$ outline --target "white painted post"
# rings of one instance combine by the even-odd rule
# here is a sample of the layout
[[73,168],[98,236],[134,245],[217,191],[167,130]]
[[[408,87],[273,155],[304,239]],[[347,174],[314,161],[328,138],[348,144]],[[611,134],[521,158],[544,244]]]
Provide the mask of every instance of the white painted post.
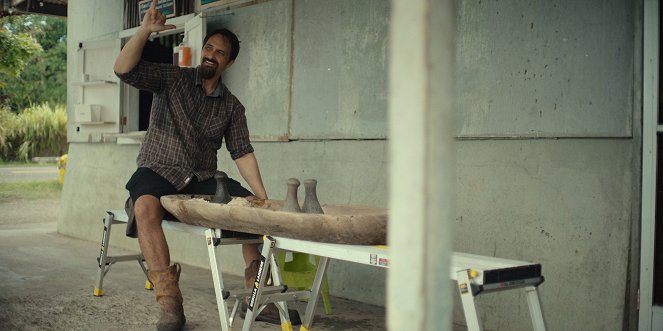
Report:
[[391,251],[387,298],[388,326],[389,330],[450,330],[452,309],[451,290],[448,281],[451,246],[451,234],[453,211],[454,162],[453,139],[453,97],[455,12],[452,0],[414,0],[404,1],[392,0],[390,36],[390,97],[389,101],[390,187],[389,207],[390,213],[388,241]]
[[642,213],[640,275],[640,296],[639,331],[648,331],[652,330],[653,283],[655,231],[655,216],[657,149],[657,124],[659,69],[659,0],[646,0],[644,4],[644,18],[643,31],[644,35],[643,68],[643,126],[642,185]]

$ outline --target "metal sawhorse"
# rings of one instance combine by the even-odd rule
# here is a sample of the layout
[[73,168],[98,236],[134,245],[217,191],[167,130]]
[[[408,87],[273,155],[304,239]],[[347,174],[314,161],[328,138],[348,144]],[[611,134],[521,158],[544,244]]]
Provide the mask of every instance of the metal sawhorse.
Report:
[[[205,236],[213,279],[218,311],[222,330],[227,331],[231,330],[238,309],[243,299],[247,297],[249,305],[242,330],[251,330],[256,317],[266,304],[273,303],[279,308],[282,323],[281,330],[293,330],[287,312],[287,301],[309,299],[300,331],[308,331],[311,327],[320,292],[322,281],[330,259],[335,259],[385,268],[389,266],[389,249],[384,246],[371,246],[332,244],[277,237],[265,236],[261,238],[224,238],[222,230],[205,228],[172,221],[163,220],[162,225],[164,229],[186,232]],[[454,252],[451,259],[450,278],[457,283],[462,302],[468,329],[472,331],[482,331],[474,298],[481,294],[523,288],[525,289],[534,331],[545,331],[546,327],[538,291],[538,286],[545,280],[541,273],[541,265],[527,262]],[[222,265],[216,250],[222,246],[249,243],[263,243],[257,277],[253,289],[232,290],[225,288],[222,276]],[[319,266],[311,289],[296,291],[288,291],[287,285],[283,284],[275,256],[276,249],[300,252],[320,256]],[[94,292],[95,297],[103,295],[103,279],[115,262],[136,260],[147,275],[147,271],[141,254],[111,257],[107,255],[112,224],[126,223],[128,218],[124,210],[108,211],[104,219],[104,227]],[[267,266],[271,267],[272,285],[266,286]],[[151,284],[146,280],[146,288],[151,288]]]

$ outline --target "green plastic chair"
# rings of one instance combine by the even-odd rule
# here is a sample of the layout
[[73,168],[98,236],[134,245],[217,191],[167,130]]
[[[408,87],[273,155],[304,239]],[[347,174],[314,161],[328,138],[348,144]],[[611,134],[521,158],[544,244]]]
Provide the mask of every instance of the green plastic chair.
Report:
[[[315,278],[320,258],[319,256],[314,256],[315,264],[311,263],[309,254],[296,252],[292,252],[293,260],[286,262],[286,251],[279,251],[277,254],[277,260],[282,278],[282,282],[290,288],[294,288],[300,290],[304,290],[310,288]],[[325,273],[321,286],[321,291],[326,315],[331,314],[331,305],[329,293],[329,288],[326,274]]]

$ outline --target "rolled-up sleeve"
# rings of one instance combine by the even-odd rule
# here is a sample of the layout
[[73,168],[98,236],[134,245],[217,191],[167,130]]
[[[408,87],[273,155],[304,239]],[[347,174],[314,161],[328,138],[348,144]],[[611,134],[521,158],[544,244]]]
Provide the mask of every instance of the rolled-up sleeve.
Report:
[[245,108],[238,102],[235,106],[232,112],[231,122],[229,124],[224,136],[226,142],[226,146],[233,160],[237,159],[245,155],[253,152],[254,150],[250,142],[249,133],[245,112]]

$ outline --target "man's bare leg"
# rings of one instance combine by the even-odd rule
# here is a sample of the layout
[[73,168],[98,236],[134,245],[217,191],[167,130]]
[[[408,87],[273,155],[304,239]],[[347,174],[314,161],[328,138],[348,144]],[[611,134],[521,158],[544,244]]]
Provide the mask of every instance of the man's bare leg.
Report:
[[[149,268],[159,270],[166,268],[170,265],[170,259],[168,247],[161,224],[165,211],[156,197],[149,195],[145,195],[138,198],[134,206],[138,233],[139,244]],[[243,244],[242,251],[246,266],[250,265],[252,261],[260,259],[259,244]]]
[[260,259],[261,254],[259,250],[259,245],[261,244],[243,244],[242,247],[242,251],[246,266],[248,267],[251,263],[253,261]]
[[138,236],[139,245],[149,268],[155,270],[162,270],[170,266],[170,259],[169,250],[161,224],[165,212],[160,203],[159,199],[151,195],[143,195],[137,199],[134,205]]
[[170,265],[170,258],[168,246],[161,226],[161,222],[165,213],[157,197],[149,195],[145,195],[138,198],[134,206],[138,233],[139,244],[144,257],[148,265],[148,277],[155,289],[156,300],[161,308],[159,320],[157,324],[157,330],[166,330],[170,331],[181,330],[186,321],[183,309],[183,298],[178,284],[181,270],[180,264]]

